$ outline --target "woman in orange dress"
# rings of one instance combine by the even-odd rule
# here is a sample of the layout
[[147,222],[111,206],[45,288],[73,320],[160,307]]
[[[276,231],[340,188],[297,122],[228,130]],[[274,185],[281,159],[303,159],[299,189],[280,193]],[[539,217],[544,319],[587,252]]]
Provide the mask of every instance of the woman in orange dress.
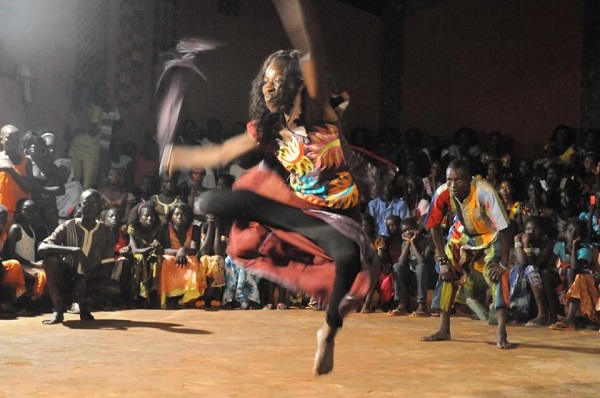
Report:
[[164,230],[161,245],[165,248],[160,269],[159,288],[160,304],[162,308],[167,308],[167,298],[180,297],[177,304],[184,305],[193,302],[203,295],[206,288],[206,278],[205,271],[198,259],[200,236],[200,228],[193,224],[193,214],[189,205],[179,202],[173,206],[167,217],[168,223]]

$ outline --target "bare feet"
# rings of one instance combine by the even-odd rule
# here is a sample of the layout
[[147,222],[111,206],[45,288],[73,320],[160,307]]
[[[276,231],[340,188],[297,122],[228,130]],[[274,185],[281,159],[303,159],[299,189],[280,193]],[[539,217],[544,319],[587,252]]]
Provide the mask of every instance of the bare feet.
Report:
[[334,338],[336,333],[336,329],[332,329],[329,325],[325,324],[317,333],[317,350],[315,354],[313,373],[316,376],[326,374],[332,371],[334,362],[334,347],[335,343]]
[[46,320],[43,320],[42,323],[48,325],[59,324],[63,322],[64,320],[64,316],[62,312],[53,312],[50,318]]
[[525,326],[530,327],[546,327],[550,325],[550,323],[548,319],[546,318],[534,318],[526,323]]
[[497,334],[497,347],[501,349],[508,349],[512,348],[511,344],[507,341],[507,335],[505,331],[498,331]]
[[451,336],[450,332],[444,332],[439,330],[432,334],[427,336],[423,336],[420,341],[441,341],[450,340]]

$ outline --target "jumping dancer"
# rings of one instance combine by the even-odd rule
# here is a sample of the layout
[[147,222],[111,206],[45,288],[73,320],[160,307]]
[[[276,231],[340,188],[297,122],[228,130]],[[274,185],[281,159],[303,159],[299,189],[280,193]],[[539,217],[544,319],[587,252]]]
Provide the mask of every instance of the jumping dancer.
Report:
[[[218,146],[200,147],[167,146],[163,152],[162,169],[169,172],[179,169],[212,168],[223,165],[258,147],[273,152],[281,164],[289,173],[287,184],[278,174],[261,165],[242,176],[232,191],[211,191],[202,202],[204,213],[235,219],[228,248],[230,255],[253,272],[295,290],[299,290],[329,302],[326,321],[317,334],[317,348],[313,369],[315,376],[329,373],[333,367],[334,338],[346,314],[355,304],[355,300],[365,295],[370,285],[368,271],[377,274],[376,255],[358,220],[359,193],[345,155],[350,149],[339,129],[339,116],[331,105],[322,43],[313,12],[304,1],[274,1],[288,35],[296,50],[278,51],[267,57],[253,83],[250,104],[250,120],[245,134],[233,137]],[[289,245],[302,250],[289,250]]]

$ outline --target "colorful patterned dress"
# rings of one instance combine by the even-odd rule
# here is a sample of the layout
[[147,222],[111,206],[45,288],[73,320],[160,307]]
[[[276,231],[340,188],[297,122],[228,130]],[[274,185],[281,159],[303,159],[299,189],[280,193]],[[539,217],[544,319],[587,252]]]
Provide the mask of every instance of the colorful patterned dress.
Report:
[[[262,164],[243,175],[233,189],[250,190],[262,196],[300,209],[310,215],[320,218],[349,239],[355,242],[360,249],[363,269],[358,275],[350,292],[353,296],[364,297],[369,289],[371,278],[378,280],[380,266],[374,249],[358,221],[359,191],[345,159],[347,143],[335,125],[327,124],[307,132],[304,127],[295,127],[286,141],[277,140],[275,154],[278,160],[289,173],[287,183],[277,174]],[[239,264],[247,268],[250,273],[269,279],[293,291],[302,292],[326,302],[331,294],[335,275],[335,265],[332,259],[318,246],[300,234],[260,225],[256,223],[243,227],[235,223],[230,234],[229,255]],[[262,142],[254,122],[247,124],[247,131],[263,149],[269,149],[273,143]],[[285,266],[275,262],[274,257],[290,259]]]

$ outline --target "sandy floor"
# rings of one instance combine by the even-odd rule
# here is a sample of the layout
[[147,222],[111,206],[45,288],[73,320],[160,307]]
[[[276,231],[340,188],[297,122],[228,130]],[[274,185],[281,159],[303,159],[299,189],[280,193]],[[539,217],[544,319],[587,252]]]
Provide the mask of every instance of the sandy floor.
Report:
[[518,346],[512,350],[498,350],[494,344],[495,327],[465,318],[453,318],[453,341],[423,343],[418,338],[436,329],[438,320],[434,318],[389,317],[385,314],[351,314],[337,340],[335,369],[331,375],[315,378],[311,373],[316,331],[323,322],[324,313],[310,310],[268,311],[134,310],[96,313],[97,322],[82,323],[76,315],[67,315],[64,325],[45,326],[41,324],[42,317],[0,321],[0,396],[14,397],[43,396],[161,397],[165,396],[238,397],[366,397],[406,396],[427,397],[534,397],[545,396],[578,397],[597,396],[600,391],[600,333],[596,331],[555,331],[514,326],[509,328],[509,340]]

